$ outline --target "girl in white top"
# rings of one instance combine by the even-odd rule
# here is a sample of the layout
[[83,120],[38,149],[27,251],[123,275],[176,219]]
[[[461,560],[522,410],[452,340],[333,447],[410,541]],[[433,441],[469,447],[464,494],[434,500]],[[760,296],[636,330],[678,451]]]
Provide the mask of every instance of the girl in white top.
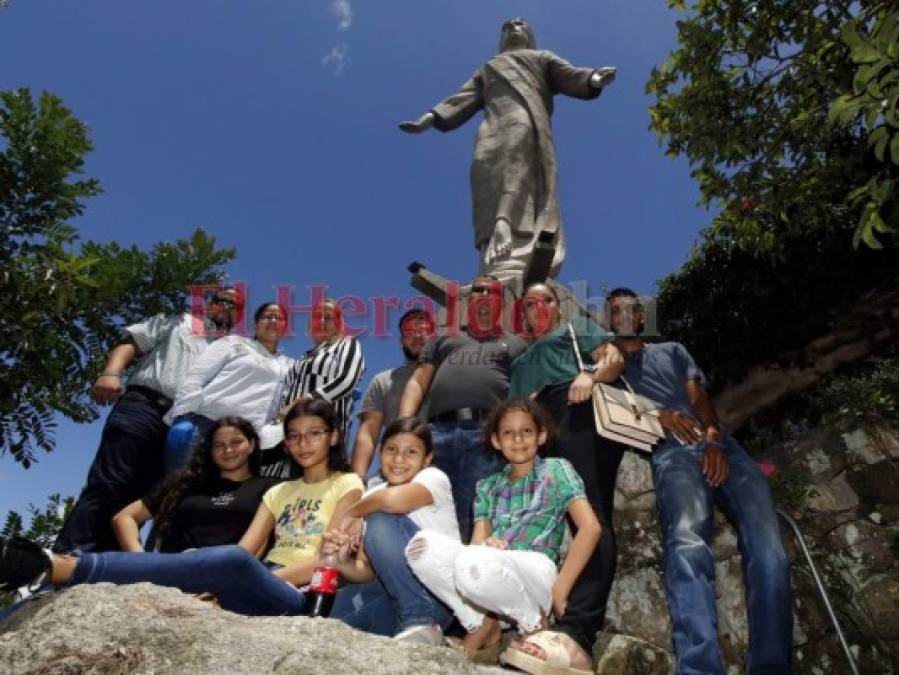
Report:
[[386,481],[368,490],[361,500],[348,509],[339,528],[325,533],[322,553],[337,554],[339,570],[345,579],[357,584],[340,589],[331,616],[362,630],[409,640],[438,644],[442,642],[441,624],[447,624],[453,618],[415,576],[406,562],[403,551],[407,542],[422,529],[435,530],[454,541],[459,542],[459,531],[450,483],[445,473],[430,465],[433,456],[430,429],[427,424],[413,418],[398,419],[386,428],[381,446],[381,473]]
[[[175,424],[169,434],[169,451],[178,453],[182,449],[190,449],[195,443],[196,436],[201,435],[207,420],[212,420],[229,415],[242,417],[250,422],[258,432],[265,424],[276,417],[285,378],[293,363],[292,359],[278,352],[279,341],[286,331],[286,311],[276,303],[264,303],[254,314],[255,339],[232,335],[221,338],[208,347],[194,363],[178,388],[173,406],[163,419],[169,424]],[[192,415],[188,420],[178,420],[187,415]]]

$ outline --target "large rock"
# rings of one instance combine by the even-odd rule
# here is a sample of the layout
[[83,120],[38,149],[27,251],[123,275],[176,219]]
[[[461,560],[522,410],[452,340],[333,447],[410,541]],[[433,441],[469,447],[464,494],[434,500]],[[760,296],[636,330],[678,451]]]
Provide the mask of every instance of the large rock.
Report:
[[816,484],[812,490],[807,500],[807,507],[813,511],[832,512],[838,512],[853,509],[859,505],[860,501],[858,496],[847,481],[845,471],[828,482]]
[[594,658],[598,675],[666,675],[673,670],[674,663],[673,656],[668,652],[647,642],[630,636],[601,633],[594,647]]
[[425,674],[490,672],[499,670],[474,667],[450,649],[415,645],[360,633],[336,621],[302,617],[248,618],[224,611],[172,589],[143,584],[124,586],[100,584],[78,586],[27,604],[0,625],[0,671],[7,673],[96,673],[106,675],[140,673],[272,673],[345,674],[371,673],[421,675]]
[[874,464],[863,464],[852,467],[847,473],[847,480],[866,504],[876,505],[889,504],[899,504],[899,467],[894,460],[885,460]]

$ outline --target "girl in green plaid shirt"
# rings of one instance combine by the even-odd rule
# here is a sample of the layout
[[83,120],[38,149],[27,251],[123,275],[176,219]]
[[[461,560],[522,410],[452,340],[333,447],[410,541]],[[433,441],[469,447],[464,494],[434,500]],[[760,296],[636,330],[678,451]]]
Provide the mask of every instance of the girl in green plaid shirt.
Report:
[[[550,444],[553,432],[551,419],[535,402],[518,400],[500,403],[485,422],[485,438],[508,461],[504,469],[478,482],[474,506],[474,529],[471,544],[466,546],[432,530],[423,530],[409,542],[406,552],[410,567],[435,596],[447,603],[468,633],[461,643],[468,656],[479,660],[497,653],[502,636],[498,618],[514,621],[521,633],[544,650],[547,658],[543,660],[511,647],[503,653],[503,660],[530,673],[588,673],[592,671],[572,668],[567,649],[559,645],[558,635],[544,630],[550,610],[558,617],[563,616],[572,586],[589,559],[601,536],[601,527],[584,493],[583,482],[566,459],[540,457]],[[571,517],[577,530],[563,565],[558,568],[567,514]]]

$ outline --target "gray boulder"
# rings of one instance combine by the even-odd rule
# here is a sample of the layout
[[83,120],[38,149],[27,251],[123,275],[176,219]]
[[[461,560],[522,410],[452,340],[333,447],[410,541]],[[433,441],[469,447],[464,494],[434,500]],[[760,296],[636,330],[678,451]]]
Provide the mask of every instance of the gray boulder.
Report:
[[172,589],[143,584],[124,586],[100,584],[78,586],[31,602],[0,624],[0,671],[7,673],[81,674],[198,673],[343,674],[373,673],[416,675],[446,673],[487,673],[499,670],[473,666],[451,649],[407,644],[361,633],[335,621],[302,617],[250,618],[227,612]]

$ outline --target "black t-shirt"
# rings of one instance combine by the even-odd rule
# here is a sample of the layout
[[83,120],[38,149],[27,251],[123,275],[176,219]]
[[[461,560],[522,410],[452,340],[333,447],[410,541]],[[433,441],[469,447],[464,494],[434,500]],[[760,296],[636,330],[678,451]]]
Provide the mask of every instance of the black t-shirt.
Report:
[[[169,524],[164,533],[159,550],[163,552],[178,552],[193,548],[237,543],[248,528],[261,502],[263,494],[281,481],[274,479],[253,476],[241,482],[218,478],[210,489],[184,497],[170,515]],[[151,514],[157,511],[161,503],[160,495],[141,499]]]
[[430,340],[419,357],[419,362],[433,364],[436,370],[429,392],[429,415],[434,416],[460,408],[469,407],[485,410],[491,410],[496,403],[508,397],[512,361],[527,349],[526,343],[516,335],[506,334],[478,339],[463,329],[458,335],[437,337]]

